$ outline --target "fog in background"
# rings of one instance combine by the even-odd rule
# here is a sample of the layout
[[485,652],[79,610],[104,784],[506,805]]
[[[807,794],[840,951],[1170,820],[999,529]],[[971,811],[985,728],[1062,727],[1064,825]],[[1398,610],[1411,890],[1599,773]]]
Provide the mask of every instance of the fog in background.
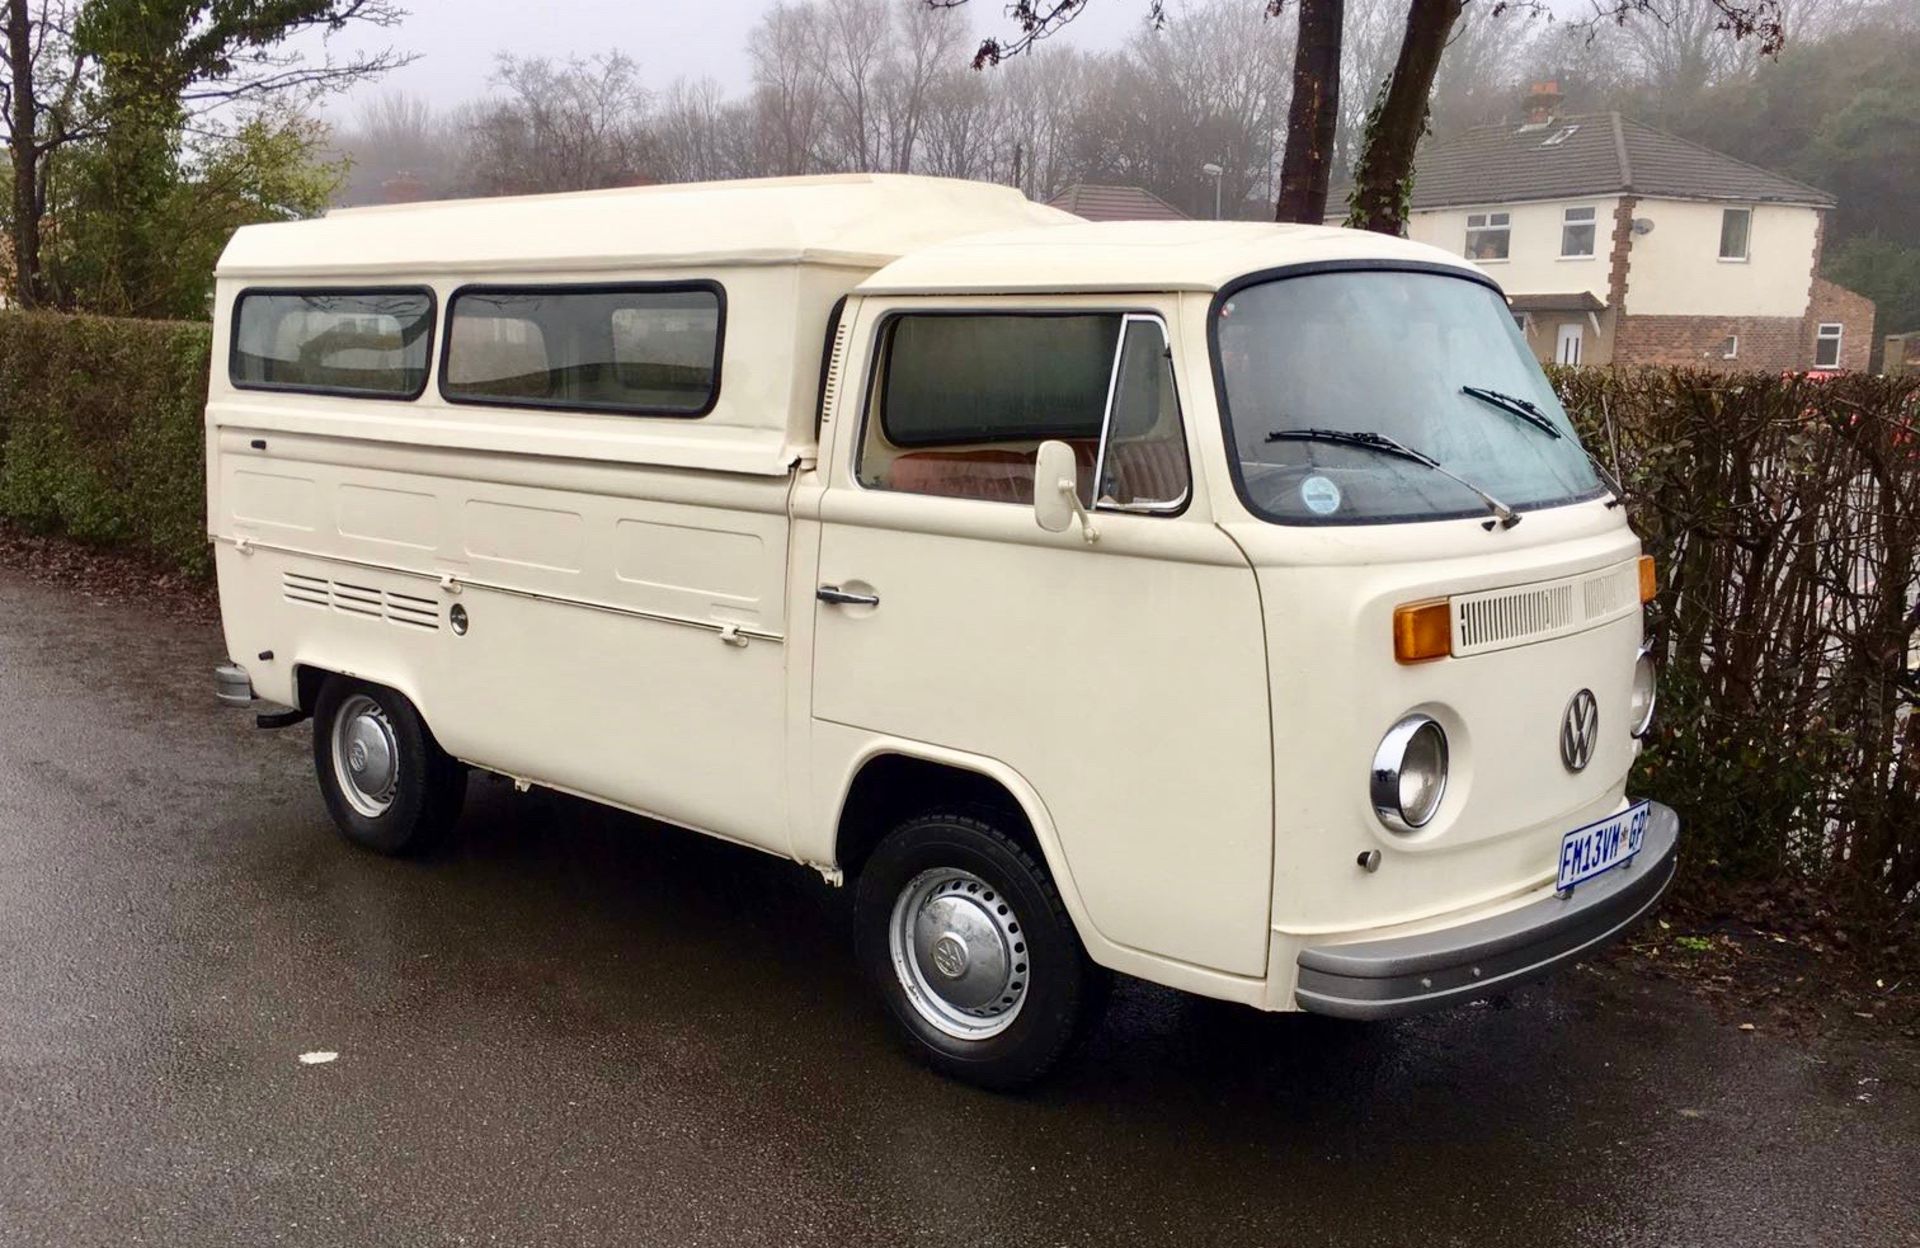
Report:
[[[352,31],[352,47],[394,47],[419,59],[382,80],[323,106],[347,173],[335,201],[350,204],[852,170],[910,172],[998,181],[1045,201],[1076,182],[1141,186],[1186,213],[1270,219],[1291,80],[1296,10],[1268,20],[1264,0],[1170,0],[1164,29],[1147,27],[1148,0],[1093,0],[1084,15],[1030,53],[983,72],[969,68],[981,36],[1013,34],[1000,0],[935,11],[922,0],[712,0],[699,4],[587,2],[552,6],[536,15],[509,0],[418,0],[400,27]],[[1555,18],[1479,0],[1467,6],[1434,82],[1432,134],[1521,120],[1534,82],[1557,82],[1565,114],[1614,110],[1836,194],[1841,202],[1825,230],[1824,272],[1881,304],[1880,331],[1920,327],[1920,249],[1911,230],[1911,206],[1920,194],[1920,4],[1913,0],[1783,0],[1789,43],[1776,61],[1728,35],[1711,0],[1653,0],[1658,15],[1587,27],[1579,0],[1563,0]],[[1335,176],[1352,165],[1368,110],[1399,49],[1408,0],[1348,0]]]

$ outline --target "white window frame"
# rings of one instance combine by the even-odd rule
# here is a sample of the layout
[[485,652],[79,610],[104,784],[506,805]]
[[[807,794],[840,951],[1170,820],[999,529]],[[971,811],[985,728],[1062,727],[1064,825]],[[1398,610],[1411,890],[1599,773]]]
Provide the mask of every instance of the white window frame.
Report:
[[[1820,370],[1837,370],[1841,367],[1844,332],[1844,323],[1827,322],[1817,324],[1816,330],[1813,368]],[[1820,351],[1822,344],[1830,341],[1833,345],[1833,361],[1829,364],[1820,363]]]
[[[1717,255],[1720,263],[1747,263],[1751,260],[1754,213],[1753,207],[1723,207],[1720,228],[1720,237],[1724,239],[1727,216],[1732,213],[1741,213],[1745,215],[1747,224],[1744,239],[1744,249],[1742,254],[1731,256],[1724,254]],[[1717,251],[1722,244],[1717,241],[1716,245]]]
[[[1510,211],[1490,211],[1467,214],[1463,256],[1478,264],[1507,263],[1511,253],[1512,229]],[[1475,233],[1497,233],[1505,235],[1507,256],[1481,258],[1473,256],[1473,242]]]
[[[1563,209],[1562,218],[1562,231],[1559,258],[1569,260],[1591,259],[1597,257],[1598,235],[1598,215],[1596,206],[1570,206]],[[1568,229],[1582,225],[1589,226],[1592,232],[1588,252],[1568,252],[1567,247]],[[1587,217],[1575,219],[1574,213],[1585,213]]]
[[1728,334],[1723,343],[1720,358],[1726,360],[1733,360],[1738,358],[1739,348],[1739,334]]

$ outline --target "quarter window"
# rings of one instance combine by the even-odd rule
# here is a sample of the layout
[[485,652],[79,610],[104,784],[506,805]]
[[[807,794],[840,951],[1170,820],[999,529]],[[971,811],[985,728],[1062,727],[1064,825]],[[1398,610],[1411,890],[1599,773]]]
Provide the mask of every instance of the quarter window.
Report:
[[1563,226],[1560,255],[1564,258],[1592,257],[1595,253],[1596,231],[1596,208],[1590,207],[1567,207],[1563,213]]
[[1748,260],[1750,253],[1751,210],[1746,208],[1729,208],[1723,210],[1718,256],[1721,260],[1734,261]]
[[1506,212],[1470,213],[1467,218],[1466,257],[1476,261],[1503,261],[1509,258],[1510,230],[1510,214]]
[[434,323],[434,298],[428,290],[245,291],[236,300],[229,365],[230,382],[238,388],[300,391],[361,397],[413,399],[425,389]]
[[1834,369],[1840,366],[1843,326],[1838,323],[1822,323],[1817,326],[1814,366],[1821,369]]
[[448,343],[441,387],[449,401],[644,415],[700,416],[711,409],[718,395],[724,308],[719,287],[706,284],[603,287],[468,287],[454,294],[449,314]]
[[1082,503],[1129,510],[1178,508],[1189,494],[1189,470],[1164,328],[1157,318],[1141,314],[904,314],[888,321],[857,469],[858,478],[867,488],[1030,505],[1036,455],[1041,441],[1064,440],[1077,452]]

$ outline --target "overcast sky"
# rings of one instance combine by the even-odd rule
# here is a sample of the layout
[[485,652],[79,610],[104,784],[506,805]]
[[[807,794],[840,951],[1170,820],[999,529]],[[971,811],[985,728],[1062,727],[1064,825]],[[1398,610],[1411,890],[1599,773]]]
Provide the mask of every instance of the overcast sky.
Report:
[[[330,45],[338,58],[349,51],[390,47],[419,58],[409,66],[327,108],[329,116],[350,119],[358,96],[394,89],[429,97],[438,109],[484,94],[497,52],[561,58],[618,49],[638,60],[646,84],[660,88],[679,76],[716,78],[731,91],[743,90],[750,76],[745,44],[752,26],[773,0],[482,0],[399,0],[410,14],[397,29],[349,28],[324,45],[317,36],[298,45],[309,54]],[[1148,0],[1097,0],[1058,38],[1090,48],[1115,46],[1144,18]],[[1008,33],[1013,29],[1003,16],[1005,0],[970,0],[965,15],[977,33]]]

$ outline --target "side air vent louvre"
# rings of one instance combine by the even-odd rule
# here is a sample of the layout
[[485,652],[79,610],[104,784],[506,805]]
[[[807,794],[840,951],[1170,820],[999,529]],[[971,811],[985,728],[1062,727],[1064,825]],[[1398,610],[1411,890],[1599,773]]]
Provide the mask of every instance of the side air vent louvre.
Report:
[[283,577],[283,596],[290,602],[330,609],[344,614],[370,619],[383,619],[394,624],[416,629],[437,630],[440,625],[440,607],[435,599],[360,584],[331,580],[302,573],[284,572]]
[[842,372],[849,326],[843,321],[836,329],[825,378],[822,386],[820,416],[823,421],[833,410]]
[[1637,563],[1630,561],[1602,570],[1553,581],[1455,596],[1453,600],[1453,655],[1462,657],[1552,639],[1610,622],[1639,609]]

